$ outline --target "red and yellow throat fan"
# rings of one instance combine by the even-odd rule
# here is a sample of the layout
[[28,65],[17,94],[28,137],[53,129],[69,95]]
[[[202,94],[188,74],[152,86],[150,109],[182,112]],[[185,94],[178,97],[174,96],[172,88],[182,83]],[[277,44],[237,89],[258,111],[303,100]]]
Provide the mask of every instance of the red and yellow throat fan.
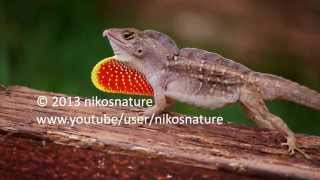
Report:
[[95,65],[91,73],[91,79],[95,87],[100,90],[105,92],[112,93],[118,93],[125,94],[138,95],[153,96],[153,90],[151,86],[146,79],[144,75],[136,70],[129,67],[117,61],[115,57],[110,57],[102,60]]

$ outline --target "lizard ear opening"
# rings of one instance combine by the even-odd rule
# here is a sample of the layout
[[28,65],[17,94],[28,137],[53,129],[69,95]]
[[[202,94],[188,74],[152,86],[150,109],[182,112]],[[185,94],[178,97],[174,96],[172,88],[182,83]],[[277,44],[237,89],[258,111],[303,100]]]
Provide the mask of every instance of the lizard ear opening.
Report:
[[144,34],[149,37],[156,40],[168,50],[169,54],[173,56],[174,55],[178,54],[179,50],[176,44],[168,35],[161,33],[157,31],[151,30],[144,30]]
[[143,49],[141,48],[139,48],[135,50],[134,54],[139,57],[142,57],[144,53]]

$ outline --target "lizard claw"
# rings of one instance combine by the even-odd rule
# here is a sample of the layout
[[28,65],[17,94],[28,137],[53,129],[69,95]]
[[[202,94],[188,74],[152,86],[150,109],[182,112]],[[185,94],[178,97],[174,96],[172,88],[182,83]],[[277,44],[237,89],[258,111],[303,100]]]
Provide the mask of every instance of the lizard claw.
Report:
[[149,118],[153,116],[155,116],[159,114],[159,111],[157,107],[153,106],[154,107],[151,107],[142,112],[141,112],[138,114],[145,117],[149,117]]
[[297,147],[296,142],[294,136],[293,138],[291,137],[287,137],[287,142],[285,143],[281,143],[281,146],[288,146],[288,151],[290,155],[294,155],[295,153],[295,151],[297,151],[303,155],[306,159],[311,159],[311,157],[304,152],[304,151]]
[[288,146],[288,152],[290,155],[294,155],[295,153],[295,149],[297,148],[296,145],[291,145],[288,143],[281,143],[281,146]]
[[145,112],[147,111],[141,111],[143,112],[139,112],[138,115],[140,117],[147,118],[145,117],[149,117],[151,116],[147,113]]
[[143,111],[138,113],[138,118],[142,118],[143,119],[147,122],[149,121],[152,116],[152,114],[147,113],[149,112]]

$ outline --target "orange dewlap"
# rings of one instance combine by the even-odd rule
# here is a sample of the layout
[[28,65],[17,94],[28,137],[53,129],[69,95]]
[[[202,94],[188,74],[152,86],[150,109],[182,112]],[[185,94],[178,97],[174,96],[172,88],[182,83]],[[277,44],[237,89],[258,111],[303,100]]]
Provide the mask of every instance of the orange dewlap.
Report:
[[91,73],[91,79],[95,87],[100,90],[105,92],[114,93],[128,94],[135,95],[140,95],[153,96],[153,90],[151,86],[147,81],[142,73],[123,64],[116,60],[115,57],[110,57],[102,60],[95,65]]

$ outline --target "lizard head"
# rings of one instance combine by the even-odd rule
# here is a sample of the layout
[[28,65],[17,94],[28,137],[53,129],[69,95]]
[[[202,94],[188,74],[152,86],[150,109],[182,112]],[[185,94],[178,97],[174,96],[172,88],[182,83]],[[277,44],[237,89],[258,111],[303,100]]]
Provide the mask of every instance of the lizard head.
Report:
[[172,39],[166,35],[156,31],[151,30],[147,30],[141,31],[137,29],[133,28],[112,28],[104,31],[103,36],[109,40],[114,53],[119,61],[140,71],[144,72],[145,65],[148,64],[154,67],[160,67],[165,65],[168,57],[173,56],[178,53],[178,49],[176,45]]

